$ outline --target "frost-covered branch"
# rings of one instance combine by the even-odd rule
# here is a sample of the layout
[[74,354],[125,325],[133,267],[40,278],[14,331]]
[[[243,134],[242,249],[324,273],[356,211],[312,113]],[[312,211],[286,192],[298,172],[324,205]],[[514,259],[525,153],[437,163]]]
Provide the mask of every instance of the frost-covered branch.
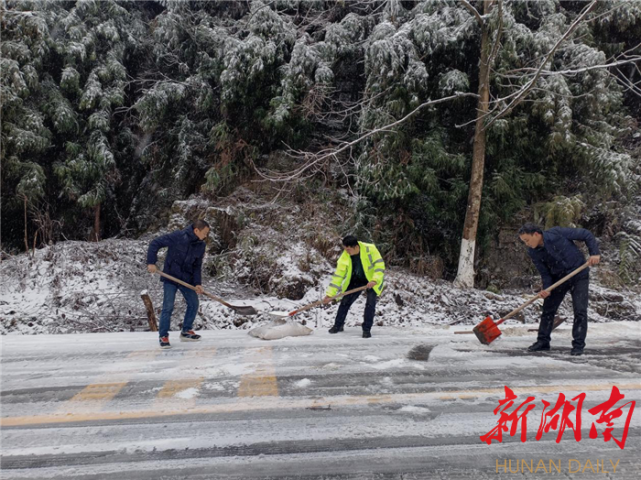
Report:
[[[318,102],[316,92],[318,86],[314,86],[308,93],[302,103],[302,105],[306,118],[314,117],[314,120],[327,126],[334,127],[340,129],[347,121],[350,124],[344,127],[344,135],[347,136],[353,133],[351,126],[353,120],[354,114],[367,108],[375,100],[388,94],[392,90],[391,86],[374,95],[359,101],[353,102],[342,101],[334,99],[329,95],[331,93],[327,87],[323,87],[326,95],[321,102]],[[325,111],[313,107],[318,107],[320,103],[330,103],[329,108]],[[326,138],[335,143],[339,143],[333,138]]]
[[488,64],[491,68],[498,54],[500,47],[501,43],[501,39],[503,27],[503,13],[502,8],[503,4],[503,0],[498,0],[498,10],[499,24],[496,35],[495,39],[494,44],[488,60]]
[[540,72],[540,76],[567,75],[571,75],[579,73],[584,73],[593,70],[604,69],[632,63],[641,64],[641,54],[640,56],[636,56],[626,60],[621,60],[606,64],[602,64],[573,69],[557,70],[554,71],[550,70],[541,70],[533,68],[523,68],[509,71],[508,74],[500,74],[501,77],[518,79],[524,77],[521,75],[517,75],[516,72]]
[[478,11],[466,0],[461,0],[461,2],[465,7],[467,9],[473,14],[481,27],[484,25],[484,21],[482,17]]
[[[596,6],[598,0],[593,0],[583,11],[571,25],[568,29],[559,39],[549,52],[547,53],[532,77],[516,94],[509,104],[504,108],[487,123],[484,128],[487,129],[497,120],[509,114],[527,95],[531,90],[541,75],[541,73],[559,47],[575,30],[581,23],[592,9]],[[493,101],[498,104],[505,102],[507,97]]]
[[630,80],[618,69],[617,70],[620,76],[613,75],[617,82],[625,88],[636,95],[641,97],[641,81],[635,83]]
[[[628,58],[626,54],[640,47],[641,43],[618,56],[614,61],[608,63],[579,68],[552,71],[526,67],[518,69],[511,70],[498,76],[505,79],[522,79],[524,75],[518,75],[518,72],[532,72],[534,76],[547,77],[562,75],[563,76],[569,76],[596,70],[606,70],[612,67],[616,67],[627,64],[633,64],[638,69],[641,64],[641,55]],[[501,98],[490,100],[493,108],[484,115],[484,120],[491,117],[500,109],[506,114],[509,106],[506,106],[506,102],[511,99],[517,100],[515,97],[521,96],[519,103],[523,102],[524,87]],[[641,89],[634,83],[627,79],[623,73],[617,68],[619,76],[609,73],[619,83],[625,88],[636,95],[641,96]],[[548,90],[536,87],[530,82],[525,86],[529,85],[528,91],[546,91]],[[569,98],[579,98],[586,95],[563,95],[556,93],[557,96]],[[476,118],[465,123],[455,126],[461,128],[475,122]],[[487,128],[500,116],[496,116],[484,127]],[[508,85],[501,85],[502,87],[509,88],[513,86],[511,83]],[[627,57],[623,60],[618,60],[624,56]]]
[[384,126],[368,131],[354,140],[349,142],[345,142],[340,147],[334,148],[328,148],[315,153],[304,151],[289,149],[288,154],[293,158],[297,158],[303,161],[302,165],[293,170],[284,173],[269,171],[266,172],[256,168],[257,173],[264,179],[274,182],[287,182],[299,179],[309,170],[323,164],[328,160],[334,158],[346,151],[352,148],[364,140],[379,133],[384,133],[393,132],[395,128],[401,125],[425,107],[442,103],[462,97],[478,97],[476,93],[461,92],[457,92],[453,95],[423,103],[402,118]]

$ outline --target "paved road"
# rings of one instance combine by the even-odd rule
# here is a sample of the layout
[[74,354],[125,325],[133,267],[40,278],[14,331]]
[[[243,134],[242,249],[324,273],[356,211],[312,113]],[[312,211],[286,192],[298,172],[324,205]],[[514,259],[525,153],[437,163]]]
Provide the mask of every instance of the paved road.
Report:
[[[569,327],[555,333],[555,348],[547,354],[524,353],[534,334],[518,328],[507,328],[505,337],[490,347],[480,345],[473,336],[455,335],[446,329],[375,329],[373,339],[363,340],[355,328],[333,337],[321,330],[310,336],[263,342],[240,332],[206,332],[203,343],[177,343],[169,352],[157,349],[153,334],[136,333],[2,338],[2,434],[2,479],[60,479],[296,479],[549,478],[641,478],[639,451],[641,432],[641,324],[591,325],[588,355],[569,357]],[[614,384],[626,397],[616,405],[637,401],[624,449],[602,439],[603,426],[597,424],[599,437],[590,439],[590,427],[598,418],[587,411],[609,399]],[[570,400],[584,392],[580,442],[569,427],[558,444],[556,427],[535,440],[545,399],[554,406],[561,392]],[[510,412],[531,396],[535,407],[527,416],[527,440],[521,443],[520,428],[488,446],[478,438],[496,427],[495,409],[507,386],[518,396]],[[407,353],[419,343],[430,351],[428,361],[409,360]],[[614,424],[613,436],[620,440],[629,404]]]

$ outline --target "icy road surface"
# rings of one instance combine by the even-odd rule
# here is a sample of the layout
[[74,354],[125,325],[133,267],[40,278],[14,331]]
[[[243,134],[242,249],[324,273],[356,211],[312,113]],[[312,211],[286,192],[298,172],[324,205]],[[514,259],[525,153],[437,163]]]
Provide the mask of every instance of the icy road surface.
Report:
[[[372,339],[363,339],[356,327],[334,336],[320,329],[310,336],[263,342],[238,331],[204,331],[201,343],[179,343],[174,332],[172,350],[159,350],[155,333],[133,333],[2,337],[1,412],[2,479],[199,479],[292,478],[319,479],[562,478],[641,479],[640,441],[641,431],[641,323],[590,324],[586,356],[570,357],[570,326],[564,325],[554,332],[552,352],[530,354],[523,351],[536,337],[524,327],[503,327],[504,336],[490,347],[481,345],[473,335],[454,335],[452,330],[433,328],[410,329],[374,327]],[[509,413],[532,395],[535,408],[527,416],[527,442],[520,442],[521,423],[513,437],[504,431],[502,444],[495,440],[490,447],[479,439],[498,424],[494,411],[507,386],[518,396]],[[569,427],[557,444],[558,425],[536,440],[545,399],[554,406],[561,392],[569,400],[584,392],[580,442]],[[590,439],[590,426],[600,418],[587,411],[609,399],[613,384],[623,393],[622,416],[614,421],[613,436],[621,441],[630,400],[636,401],[624,449],[603,439],[604,424],[597,423],[598,438]],[[407,359],[409,350],[420,343],[433,347],[427,362]],[[516,462],[523,460],[536,468],[542,458],[547,469],[531,473]],[[496,467],[511,459],[514,475]],[[563,470],[549,472],[551,460]]]

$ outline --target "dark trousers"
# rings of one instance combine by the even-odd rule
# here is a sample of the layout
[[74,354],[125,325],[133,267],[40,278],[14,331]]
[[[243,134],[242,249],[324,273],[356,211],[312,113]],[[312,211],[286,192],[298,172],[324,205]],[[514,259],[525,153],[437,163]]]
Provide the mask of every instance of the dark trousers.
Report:
[[[372,327],[377,299],[377,293],[372,289],[366,289],[367,294],[366,303],[364,314],[363,331],[370,331]],[[346,317],[351,306],[363,291],[359,291],[345,296],[341,300],[335,321],[335,326],[340,327],[344,325]]]
[[543,309],[538,334],[538,341],[546,343],[550,343],[552,329],[555,315],[567,292],[571,292],[574,313],[573,336],[572,347],[583,349],[585,346],[585,339],[587,334],[588,322],[587,310],[588,302],[589,276],[583,274],[580,278],[574,277],[551,292],[550,296],[544,300]]
[[182,331],[187,331],[191,330],[195,318],[199,307],[199,300],[196,292],[181,285],[177,285],[173,283],[163,282],[164,286],[164,291],[163,306],[160,319],[159,332],[159,337],[163,337],[167,336],[170,328],[170,322],[174,307],[176,294],[179,289],[185,299],[187,306],[183,323]]

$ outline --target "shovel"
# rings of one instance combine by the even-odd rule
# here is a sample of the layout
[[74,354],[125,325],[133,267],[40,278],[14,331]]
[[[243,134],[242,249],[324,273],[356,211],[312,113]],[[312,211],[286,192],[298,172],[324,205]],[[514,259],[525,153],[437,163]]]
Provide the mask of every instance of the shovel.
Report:
[[[259,313],[253,307],[249,306],[235,306],[228,303],[222,299],[211,294],[207,292],[203,292],[203,294],[212,299],[232,309],[237,313],[241,315],[255,315]],[[188,288],[195,291],[197,289],[191,285],[165,273],[159,270],[155,270],[159,275]]]
[[[289,312],[278,312],[280,311],[270,312],[271,316],[276,319],[288,317],[291,317],[297,314],[308,310],[323,304],[322,299],[313,303],[304,306],[296,310]],[[329,299],[333,300],[338,299],[344,296],[367,289],[367,285],[350,290],[346,291]]]
[[[488,345],[501,335],[501,332],[498,328],[498,326],[517,313],[532,303],[540,297],[538,295],[533,297],[501,319],[495,323],[490,316],[487,317],[472,330],[482,344]],[[589,266],[589,263],[586,263],[558,281],[543,291],[551,292],[554,289]]]

